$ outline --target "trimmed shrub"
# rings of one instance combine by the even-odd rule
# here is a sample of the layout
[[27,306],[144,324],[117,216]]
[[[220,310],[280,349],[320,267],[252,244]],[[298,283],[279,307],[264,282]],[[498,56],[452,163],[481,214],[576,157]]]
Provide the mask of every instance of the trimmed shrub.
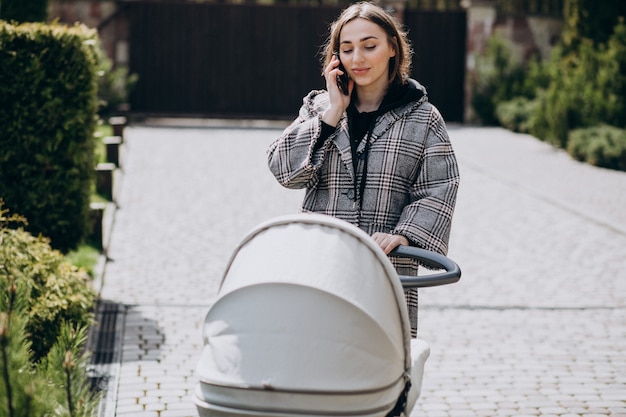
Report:
[[27,230],[33,234],[42,234],[50,239],[52,245],[63,252],[74,249],[88,232],[88,213],[94,175],[95,158],[94,153],[94,131],[97,119],[97,70],[100,52],[96,31],[81,25],[69,27],[59,25],[25,24],[16,26],[0,21],[0,106],[3,110],[0,114],[0,196],[11,210],[25,216],[28,220]]
[[85,327],[91,324],[93,319],[93,311],[97,295],[91,285],[87,273],[68,263],[60,252],[51,248],[47,238],[33,236],[21,228],[8,227],[10,223],[19,224],[21,219],[16,216],[7,217],[0,200],[0,266],[0,292],[4,294],[13,284],[24,291],[25,309],[27,317],[26,327],[34,361],[38,360],[47,354],[59,336],[63,321],[78,326]]
[[577,160],[601,167],[618,170],[626,171],[626,130],[604,125],[588,128],[577,129],[570,132],[569,137],[567,150],[569,154]]

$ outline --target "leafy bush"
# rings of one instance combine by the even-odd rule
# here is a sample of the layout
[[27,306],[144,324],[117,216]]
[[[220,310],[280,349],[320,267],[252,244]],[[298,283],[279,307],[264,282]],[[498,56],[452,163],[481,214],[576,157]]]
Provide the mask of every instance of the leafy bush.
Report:
[[16,26],[0,21],[0,109],[0,150],[0,196],[4,199],[6,206],[28,218],[27,230],[36,235],[40,233],[49,238],[54,247],[64,252],[76,247],[88,232],[90,195],[95,175],[94,139],[93,135],[97,118],[97,67],[100,53],[96,31],[81,25],[69,27],[59,25],[25,24]]
[[[94,301],[94,295],[77,271],[60,262],[60,253],[51,249],[42,238],[34,238],[21,229],[8,229],[8,223],[21,223],[24,219],[16,215],[8,216],[0,201],[0,300],[0,415],[11,417],[51,416],[94,417],[100,397],[89,390],[87,368],[89,353],[85,351],[89,313]],[[38,309],[46,298],[57,299],[63,291],[67,291],[65,303],[52,303],[50,314],[52,320],[43,325],[47,333],[41,334],[43,321],[36,324],[41,315],[31,314]],[[59,270],[69,270],[73,273],[59,273]]]
[[538,100],[534,99],[529,99],[525,97],[517,97],[511,100],[497,104],[496,109],[496,115],[499,122],[502,126],[510,130],[523,133],[529,133],[536,113],[536,109],[539,104]]
[[[505,43],[495,38],[490,40],[485,55],[478,61],[474,78],[470,80],[472,88],[472,106],[484,124],[498,124],[515,131],[529,133],[558,147],[568,149],[577,159],[608,168],[624,169],[623,136],[621,128],[626,127],[626,25],[623,18],[626,13],[626,2],[607,2],[601,5],[589,0],[572,0],[567,3],[564,42],[553,50],[552,58],[546,64],[531,60],[525,67],[511,62],[511,55]],[[606,127],[570,134],[573,130],[601,125],[610,125],[618,128],[610,130]]]
[[581,40],[586,39],[591,40],[594,45],[605,44],[612,34],[615,26],[622,19],[626,18],[626,2],[622,0],[599,1],[597,0],[568,0],[564,2],[563,16],[565,24],[562,37],[563,43],[567,51],[573,51],[577,49]]
[[9,228],[9,223],[18,224],[24,219],[15,216],[7,217],[0,200],[0,273],[0,292],[3,292],[12,285],[16,285],[25,292],[23,297],[26,301],[25,313],[27,317],[26,327],[34,361],[46,356],[59,335],[63,321],[79,326],[88,326],[93,321],[93,310],[97,295],[91,286],[86,273],[67,262],[60,252],[51,248],[47,238],[33,236],[21,228]]
[[510,48],[503,40],[497,37],[491,37],[488,42],[485,54],[477,60],[476,70],[470,79],[470,83],[472,91],[471,105],[476,114],[484,125],[501,125],[497,112],[498,105],[518,97],[531,99],[535,98],[538,90],[548,85],[549,79],[543,68],[537,59],[531,59],[526,63],[517,63],[512,60]]
[[103,56],[100,65],[99,74],[100,76],[98,86],[99,108],[98,114],[104,119],[117,113],[122,105],[128,104],[129,100],[129,94],[139,78],[136,74],[129,74],[127,67],[121,66],[114,68],[111,60]]
[[569,137],[567,150],[575,159],[589,163],[593,165],[616,170],[626,171],[626,130],[604,125],[590,128],[577,129],[570,132]]
[[607,105],[611,110],[608,119],[603,122],[617,126],[626,127],[626,24],[622,21],[616,26],[612,35],[609,39],[602,64],[603,64],[598,76],[602,91],[611,93],[607,97]]
[[537,122],[530,133],[562,148],[567,148],[568,132],[577,128],[598,125],[603,123],[618,126],[626,126],[626,42],[626,25],[619,24],[608,44],[595,46],[590,40],[582,40],[576,53],[563,55],[560,49],[556,50],[552,60],[546,67],[550,75],[551,82],[538,107]]

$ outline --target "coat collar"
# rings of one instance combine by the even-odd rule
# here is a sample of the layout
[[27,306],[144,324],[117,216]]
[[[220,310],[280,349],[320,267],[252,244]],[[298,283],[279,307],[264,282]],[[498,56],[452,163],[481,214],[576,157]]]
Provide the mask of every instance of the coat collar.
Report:
[[337,148],[340,155],[342,161],[346,167],[352,178],[354,181],[355,175],[353,168],[350,142],[349,135],[349,129],[347,116],[344,111],[344,114],[340,120],[339,125],[338,123],[337,133],[334,140],[335,145]]
[[[413,79],[408,79],[408,89],[411,91],[406,95],[410,97],[403,102],[397,102],[398,105],[394,107],[393,102],[389,109],[384,109],[378,116],[370,137],[370,143],[373,143],[392,127],[397,120],[401,119],[428,100],[425,87]],[[347,112],[345,112],[339,123],[335,139],[335,143],[341,155],[342,159],[350,169],[349,170],[353,175],[351,167],[351,153]],[[366,141],[362,140],[357,149],[357,155],[363,153],[366,145]]]
[[[373,143],[390,129],[397,120],[401,119],[428,100],[425,87],[413,79],[408,80],[410,89],[417,90],[422,93],[421,98],[388,110],[379,115],[371,135],[370,136],[370,143]],[[336,134],[334,140],[342,161],[354,181],[355,175],[352,165],[352,157],[349,136],[348,119],[347,114],[345,111],[338,124]],[[311,92],[305,100],[305,106],[311,110],[315,109],[318,114],[322,114],[328,105],[328,93],[324,90],[317,90]],[[364,152],[366,140],[360,142],[360,144],[357,150],[358,155]]]

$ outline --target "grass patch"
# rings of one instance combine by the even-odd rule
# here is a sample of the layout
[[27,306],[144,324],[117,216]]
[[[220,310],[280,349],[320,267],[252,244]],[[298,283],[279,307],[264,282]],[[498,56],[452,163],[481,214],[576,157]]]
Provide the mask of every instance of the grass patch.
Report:
[[109,136],[113,136],[113,128],[109,125],[100,120],[97,125],[94,135],[96,139],[95,148],[96,159],[97,163],[106,162],[106,150],[102,140],[105,137]]
[[79,246],[76,250],[69,252],[66,256],[66,260],[73,265],[74,265],[87,271],[87,272],[93,279],[95,276],[95,269],[97,265],[99,258],[101,254],[101,251],[94,247],[89,245],[84,244]]
[[[95,269],[102,253],[100,249],[96,246],[88,243],[80,244],[77,249],[66,254],[66,260],[73,265],[86,270],[90,277],[94,278],[96,273]],[[97,163],[106,162],[106,150],[102,140],[105,137],[113,135],[113,127],[101,120],[97,124],[94,135],[95,139],[95,151]],[[111,201],[96,193],[95,182],[92,186],[91,203],[107,203]]]

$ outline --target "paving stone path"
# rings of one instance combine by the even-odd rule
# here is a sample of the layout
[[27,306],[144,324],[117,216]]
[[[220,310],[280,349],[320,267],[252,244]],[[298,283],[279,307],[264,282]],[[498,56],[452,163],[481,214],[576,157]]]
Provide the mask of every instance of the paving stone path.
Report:
[[[463,277],[456,285],[420,290],[419,336],[431,345],[422,394],[411,416],[442,417],[603,416],[626,417],[626,173],[596,168],[573,161],[569,156],[531,137],[497,129],[450,126],[450,134],[460,165],[462,180],[454,222],[449,256],[462,266]],[[257,224],[272,217],[297,211],[303,192],[281,189],[266,168],[265,148],[281,131],[275,127],[216,125],[189,127],[145,124],[127,127],[115,192],[118,207],[110,223],[108,251],[101,292],[103,300],[118,306],[115,361],[107,366],[110,378],[101,414],[107,417],[186,417],[198,415],[190,398],[196,382],[194,370],[202,348],[201,322],[214,299],[223,269],[240,238]]]

